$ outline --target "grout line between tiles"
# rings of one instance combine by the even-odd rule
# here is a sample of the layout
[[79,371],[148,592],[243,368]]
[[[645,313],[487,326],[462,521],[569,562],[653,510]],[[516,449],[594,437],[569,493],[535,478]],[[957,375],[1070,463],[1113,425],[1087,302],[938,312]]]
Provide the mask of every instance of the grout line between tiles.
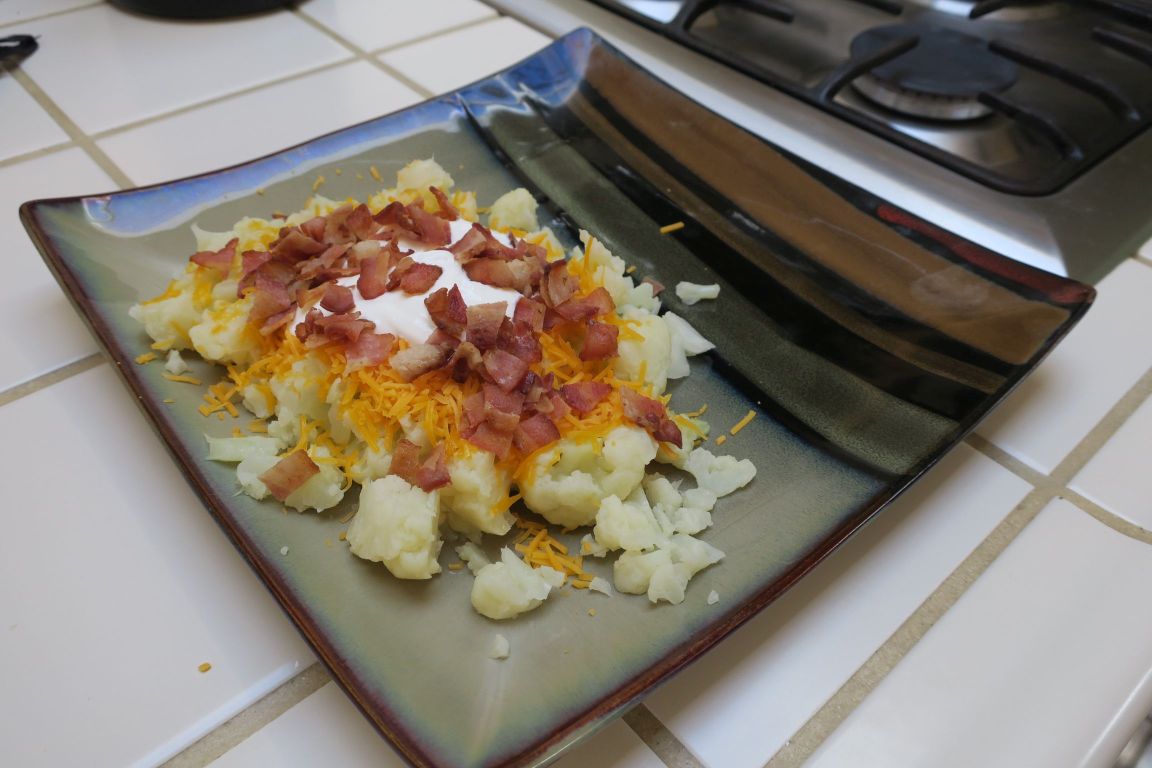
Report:
[[91,138],[80,129],[28,74],[18,67],[8,67],[4,70],[12,75],[65,132],[77,146],[84,150],[93,161],[121,188],[128,188],[136,185],[96,144]]
[[1066,498],[1087,514],[1117,532],[1143,542],[1152,543],[1152,533],[1125,521],[1067,488],[1069,482],[1116,432],[1127,419],[1152,393],[1152,369],[1149,369],[1113,406],[1048,475],[1038,472],[989,441],[976,435],[969,435],[968,444],[1033,485],[1033,489],[840,688],[825,703],[766,764],[765,768],[796,768],[806,762],[823,742],[880,683],[1040,512],[1054,497]]
[[622,719],[632,730],[668,768],[704,768],[703,764],[682,744],[642,702],[623,715]]
[[235,98],[251,94],[269,87],[294,81],[308,76],[354,63],[355,58],[346,58],[287,75],[255,85],[221,95],[111,128],[91,134],[93,139],[99,140],[161,121],[176,116],[191,112]]
[[333,30],[298,9],[292,9],[292,13],[318,31],[327,36],[347,49],[359,59],[369,63],[425,98],[433,98],[436,94],[365,51]]
[[56,152],[75,146],[75,143],[69,140],[28,152],[8,157],[0,160],[0,168],[4,168],[27,161],[37,159]]
[[366,55],[375,57],[421,43],[456,32],[493,23],[504,17],[494,12],[492,16],[459,24],[379,48],[368,51]]
[[[104,4],[104,0],[95,0],[94,2],[70,8],[50,12],[42,14],[29,16],[6,22],[0,23],[0,30],[10,27],[32,23],[49,18],[68,14],[87,9]],[[34,34],[30,29],[26,34]]]
[[81,373],[96,367],[105,360],[100,353],[95,353],[0,392],[0,406],[3,406]]
[[202,768],[210,764],[317,691],[333,679],[321,663],[316,662],[255,703],[243,710],[161,765],[160,768]]

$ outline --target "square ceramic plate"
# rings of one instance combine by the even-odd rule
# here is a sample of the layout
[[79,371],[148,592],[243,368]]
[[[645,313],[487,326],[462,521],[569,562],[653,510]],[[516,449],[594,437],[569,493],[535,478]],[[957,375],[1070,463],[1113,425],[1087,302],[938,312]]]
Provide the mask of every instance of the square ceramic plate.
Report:
[[[1032,369],[1088,308],[1094,291],[982,250],[782,152],[677,93],[587,31],[577,31],[520,64],[463,90],[247,164],[190,179],[107,195],[33,202],[21,209],[29,232],[209,509],[368,718],[414,765],[443,767],[539,765],[613,716],[772,601],[943,455]],[[719,504],[705,538],[728,556],[693,580],[684,604],[651,606],[641,597],[596,595],[568,589],[516,622],[489,622],[469,609],[470,575],[448,571],[426,583],[401,582],[336,545],[343,513],[298,515],[237,495],[233,468],[205,461],[204,433],[229,434],[232,425],[199,416],[200,391],[162,379],[160,366],[133,364],[148,342],[126,311],[135,301],[158,294],[194,248],[189,224],[225,231],[240,217],[301,208],[318,174],[327,177],[326,194],[364,199],[374,188],[372,165],[388,179],[409,160],[432,156],[452,172],[459,188],[477,190],[483,205],[517,184],[527,186],[542,204],[543,219],[571,244],[579,226],[594,232],[644,275],[671,287],[681,280],[721,284],[720,300],[685,307],[668,290],[665,303],[716,343],[715,352],[694,362],[693,375],[672,387],[677,411],[709,404],[708,418],[719,433],[754,408],[759,416],[721,449],[758,465],[756,481]],[[486,657],[495,633],[507,635],[513,652],[505,662]],[[668,236],[658,230],[674,221],[686,227]],[[217,374],[201,364],[196,372],[209,381]]]

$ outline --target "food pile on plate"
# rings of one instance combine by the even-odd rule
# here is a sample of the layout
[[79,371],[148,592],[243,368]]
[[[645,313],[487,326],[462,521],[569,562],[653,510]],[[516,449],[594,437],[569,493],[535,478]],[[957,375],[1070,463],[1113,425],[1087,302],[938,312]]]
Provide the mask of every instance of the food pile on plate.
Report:
[[[616,590],[679,604],[691,577],[724,555],[697,535],[709,527],[715,501],[752,481],[754,465],[697,447],[709,430],[698,414],[677,414],[668,409],[667,382],[689,374],[687,357],[712,348],[683,318],[660,310],[657,283],[633,281],[625,263],[586,232],[567,258],[553,232],[537,226],[535,201],[525,189],[512,190],[491,204],[483,226],[474,193],[456,190],[452,177],[433,160],[419,160],[398,171],[396,185],[362,203],[313,197],[305,210],[283,217],[241,219],[229,233],[194,229],[198,250],[163,293],[130,309],[159,350],[167,353],[168,378],[189,382],[181,349],[226,367],[226,376],[207,389],[202,414],[237,416],[236,401],[256,417],[245,432],[208,440],[210,460],[235,462],[239,486],[256,500],[270,496],[297,511],[330,509],[358,484],[358,509],[345,535],[353,555],[381,563],[398,579],[428,579],[442,570],[438,560],[446,529],[465,541],[455,549],[475,576],[470,599],[477,612],[493,619],[508,619],[533,609],[564,584],[610,593],[608,582],[585,571],[584,557],[614,554],[613,579]],[[480,545],[484,534],[501,536],[516,533],[492,562]],[[592,528],[572,553],[552,533]],[[652,469],[662,463],[692,477],[684,483]],[[680,291],[714,298],[716,291],[682,286]]]

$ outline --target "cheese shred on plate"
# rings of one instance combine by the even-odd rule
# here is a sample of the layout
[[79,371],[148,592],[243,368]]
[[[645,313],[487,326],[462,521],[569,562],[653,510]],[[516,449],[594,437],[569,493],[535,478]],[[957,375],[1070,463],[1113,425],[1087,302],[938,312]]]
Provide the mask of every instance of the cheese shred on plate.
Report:
[[[703,539],[717,497],[746,485],[756,474],[750,462],[696,448],[709,434],[699,410],[678,414],[670,409],[669,380],[689,374],[685,357],[712,348],[683,318],[663,315],[651,283],[635,283],[626,264],[586,231],[568,254],[551,231],[538,225],[535,199],[524,189],[511,190],[484,208],[433,160],[417,160],[397,172],[396,184],[363,202],[314,196],[296,214],[242,219],[227,233],[193,228],[197,248],[180,274],[154,298],[130,308],[158,351],[190,350],[222,368],[223,376],[205,388],[201,415],[227,421],[247,412],[248,428],[208,439],[211,459],[234,463],[241,491],[301,511],[330,509],[358,486],[359,501],[342,540],[357,557],[380,563],[398,579],[428,579],[438,574],[445,535],[469,540],[458,549],[474,576],[471,598],[474,609],[491,619],[506,619],[534,609],[563,587],[612,594],[607,582],[592,571],[611,567],[615,591],[647,595],[651,602],[681,603],[690,577],[724,557]],[[652,469],[655,462],[687,470],[700,487],[683,488]],[[200,379],[180,372],[161,374],[171,382],[200,385]],[[583,530],[583,538],[574,549],[562,537]],[[588,560],[612,556],[611,565]]]

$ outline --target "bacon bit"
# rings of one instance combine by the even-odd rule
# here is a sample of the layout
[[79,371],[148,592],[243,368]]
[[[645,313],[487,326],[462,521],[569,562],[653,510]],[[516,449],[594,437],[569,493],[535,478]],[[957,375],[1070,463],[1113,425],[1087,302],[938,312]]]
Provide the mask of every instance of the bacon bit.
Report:
[[491,236],[489,231],[481,225],[474,223],[470,229],[455,243],[448,246],[447,250],[453,254],[458,262],[462,264],[481,255],[487,247],[488,241]]
[[[299,227],[286,228],[281,230],[280,237],[269,250],[272,258],[284,260],[290,263],[302,260],[320,253],[327,248],[325,244],[305,233],[304,228],[312,222],[307,222]],[[324,219],[319,219],[322,227]],[[323,234],[322,228],[320,234],[321,238]]]
[[355,308],[355,299],[350,289],[335,283],[327,283],[319,306],[336,314],[348,313]]
[[360,272],[357,282],[357,288],[362,297],[367,300],[375,299],[386,292],[387,281],[386,276],[388,268],[387,257],[378,255],[368,257],[361,261]]
[[508,321],[506,317],[501,324],[497,347],[514,355],[529,364],[542,361],[543,353],[539,340],[526,323]]
[[479,426],[485,420],[485,406],[483,392],[477,391],[463,398],[462,405],[462,416],[460,428],[461,436],[468,438]]
[[392,355],[390,362],[392,366],[405,382],[411,381],[423,374],[440,367],[448,357],[440,347],[428,344],[417,344],[402,350]]
[[627,387],[620,389],[624,416],[643,428],[659,440],[671,443],[677,447],[682,447],[682,433],[674,421],[668,418],[664,405],[660,401],[648,398]]
[[660,294],[665,288],[663,284],[652,278],[646,277],[641,280],[641,284],[649,284],[652,288],[652,295],[655,296]]
[[268,317],[260,327],[259,333],[264,336],[269,336],[287,324],[296,315],[296,308],[290,306],[284,310]]
[[233,237],[224,247],[217,251],[202,251],[191,255],[190,260],[200,266],[218,271],[227,274],[231,269],[235,256],[238,239]]
[[439,209],[436,213],[449,222],[459,219],[459,214],[456,208],[452,204],[445,193],[436,186],[430,186],[429,190],[436,200]]
[[241,256],[241,277],[244,277],[254,272],[272,258],[272,254],[267,251],[258,251],[253,250],[245,251]]
[[367,367],[378,365],[386,361],[397,339],[393,334],[362,332],[346,349],[346,358],[345,373]]
[[451,289],[442,288],[428,295],[424,301],[425,305],[430,317],[436,325],[438,329],[457,337],[462,336],[468,322],[468,310],[458,286],[454,284]]
[[617,356],[619,328],[610,324],[592,321],[588,325],[588,329],[580,355],[580,359],[585,361],[610,359]]
[[350,248],[350,244],[344,243],[330,246],[314,258],[303,261],[296,266],[300,277],[308,280],[312,280],[333,267],[340,258],[344,256]]
[[530,327],[533,332],[538,333],[543,330],[544,318],[546,307],[540,303],[531,299],[524,297],[519,299],[514,310],[513,319],[515,323],[525,323]]
[[415,473],[415,485],[424,491],[429,493],[438,488],[446,486],[452,481],[446,465],[445,448],[444,443],[438,443],[428,457]]
[[405,293],[412,295],[427,293],[443,273],[442,267],[418,262],[413,262],[412,266],[404,272],[399,283],[400,289]]
[[551,392],[547,397],[553,409],[549,413],[550,418],[557,424],[561,422],[573,409],[559,392]]
[[447,352],[453,352],[461,343],[458,338],[437,328],[433,332],[425,341],[424,343],[442,348]]
[[173,382],[190,384],[198,386],[202,384],[201,380],[192,376],[167,373],[163,373],[162,376],[166,379]]
[[521,420],[514,431],[514,442],[517,448],[522,454],[527,455],[560,439],[560,432],[549,417],[538,412],[530,418]]
[[466,308],[466,321],[467,339],[480,350],[484,351],[495,347],[499,337],[502,325],[506,318],[507,302],[495,302],[475,305]]
[[478,424],[474,431],[467,437],[468,441],[480,448],[494,454],[500,459],[505,459],[512,445],[512,433],[500,430],[486,421]]
[[157,359],[158,356],[153,352],[147,352],[136,357],[134,361],[138,364],[144,365]]
[[680,230],[685,227],[685,223],[682,220],[674,223],[663,226],[659,228],[660,234],[669,234]]
[[257,478],[265,484],[275,498],[282,502],[297,489],[319,472],[319,467],[304,450],[298,450],[281,459],[272,467]]
[[591,381],[586,381],[566,384],[560,387],[559,393],[564,402],[581,416],[587,415],[601,402],[608,396],[612,389],[611,385],[603,382]]
[[415,227],[420,241],[430,246],[439,247],[449,245],[451,238],[451,230],[447,220],[426,211],[421,200],[406,207]]
[[745,416],[730,429],[730,434],[734,436],[751,422],[756,417],[756,411],[750,409]]
[[484,419],[502,431],[512,431],[520,421],[520,416],[525,400],[525,395],[517,391],[507,392],[497,385],[485,382],[483,386],[484,410]]
[[344,314],[317,317],[314,321],[315,328],[330,340],[340,339],[349,342],[356,342],[361,334],[372,329],[376,326],[373,322],[359,317],[359,312],[352,312]]
[[484,353],[483,358],[484,369],[491,378],[502,388],[506,391],[511,391],[520,385],[528,372],[528,364],[511,353],[495,348]]
[[324,218],[325,226],[322,238],[327,244],[338,244],[349,243],[356,239],[347,224],[348,219],[354,209],[353,203],[345,203],[334,210]]
[[584,297],[571,298],[554,308],[564,319],[574,322],[584,321],[600,315],[609,314],[615,310],[615,304],[607,290],[602,287],[598,287]]
[[561,260],[549,264],[540,282],[540,294],[545,305],[550,308],[555,308],[569,299],[576,291],[578,287],[577,279],[568,271],[566,262]]
[[412,485],[416,485],[416,474],[420,467],[420,446],[406,439],[401,439],[396,444],[390,465],[389,474],[398,476]]
[[450,366],[452,379],[462,384],[466,379],[469,373],[481,369],[483,365],[483,359],[481,351],[468,341],[463,341],[456,346],[447,365]]

